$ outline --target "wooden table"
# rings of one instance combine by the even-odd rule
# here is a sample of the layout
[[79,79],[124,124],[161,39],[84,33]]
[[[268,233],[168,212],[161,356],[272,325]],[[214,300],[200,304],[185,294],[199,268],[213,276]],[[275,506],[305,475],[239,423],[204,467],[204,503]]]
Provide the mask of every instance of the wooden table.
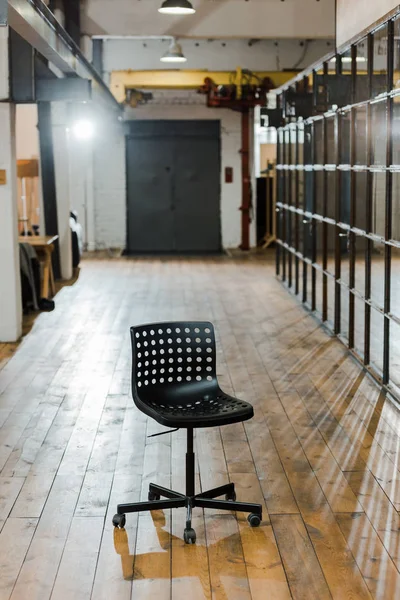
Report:
[[19,236],[19,243],[27,243],[34,247],[37,253],[38,258],[42,265],[41,297],[45,298],[49,298],[49,287],[53,296],[55,293],[55,288],[51,257],[54,247],[54,242],[58,239],[58,235],[54,236]]

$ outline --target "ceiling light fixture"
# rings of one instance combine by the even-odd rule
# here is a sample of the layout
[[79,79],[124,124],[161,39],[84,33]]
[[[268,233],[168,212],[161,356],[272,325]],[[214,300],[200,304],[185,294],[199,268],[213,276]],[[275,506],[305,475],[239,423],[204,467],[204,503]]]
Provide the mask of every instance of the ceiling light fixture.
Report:
[[183,53],[182,46],[174,40],[172,40],[171,44],[168,50],[161,58],[161,62],[178,63],[182,63],[187,61],[187,60]]
[[160,13],[164,14],[177,15],[186,15],[193,14],[196,12],[189,0],[165,0],[162,4],[160,8],[158,9]]

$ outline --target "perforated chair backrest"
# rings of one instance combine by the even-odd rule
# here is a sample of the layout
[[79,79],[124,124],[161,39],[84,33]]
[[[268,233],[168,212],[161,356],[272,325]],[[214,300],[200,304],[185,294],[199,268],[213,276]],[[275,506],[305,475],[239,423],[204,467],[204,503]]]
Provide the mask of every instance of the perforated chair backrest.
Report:
[[131,328],[132,356],[132,393],[135,403],[149,401],[161,403],[166,397],[170,401],[178,401],[188,393],[208,394],[207,392],[218,387],[216,375],[216,356],[214,326],[209,322],[168,322],[143,325]]

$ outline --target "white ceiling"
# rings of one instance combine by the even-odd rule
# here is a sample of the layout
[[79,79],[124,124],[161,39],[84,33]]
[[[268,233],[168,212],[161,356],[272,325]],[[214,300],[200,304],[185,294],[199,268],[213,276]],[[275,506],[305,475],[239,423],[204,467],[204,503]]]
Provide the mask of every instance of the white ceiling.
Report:
[[89,35],[174,35],[179,37],[212,38],[295,38],[300,39],[333,38],[335,29],[335,0],[191,0],[197,11],[195,15],[173,17],[157,13],[162,0],[85,0],[82,17],[83,31]]

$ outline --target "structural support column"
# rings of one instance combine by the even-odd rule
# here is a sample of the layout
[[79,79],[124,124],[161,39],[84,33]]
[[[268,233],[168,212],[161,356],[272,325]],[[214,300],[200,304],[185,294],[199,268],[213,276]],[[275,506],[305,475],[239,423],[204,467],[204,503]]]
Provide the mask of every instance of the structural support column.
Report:
[[22,332],[22,310],[18,237],[17,191],[16,161],[15,120],[15,106],[3,101],[8,99],[8,27],[0,27],[0,101],[0,132],[0,266],[1,280],[0,303],[0,342],[12,342],[18,340]]
[[67,127],[67,105],[64,103],[52,103],[52,126],[55,176],[57,205],[57,212],[61,275],[62,279],[71,279],[73,274],[72,259],[72,247],[70,223],[70,186],[69,175],[70,171],[69,162],[69,147]]
[[85,140],[77,139],[71,135],[69,139],[70,159],[70,187],[71,209],[78,212],[78,221],[82,227],[83,231],[84,246],[86,250],[92,251],[95,250],[95,226],[94,203],[93,156],[93,145],[92,140]]
[[88,251],[92,251],[96,250],[95,215],[94,183],[93,147],[88,148],[86,176],[85,183],[85,246]]
[[[57,206],[54,159],[52,127],[51,110],[51,103],[47,102],[38,102],[38,120],[39,132],[40,154],[40,164],[42,191],[44,229],[40,230],[49,236],[54,236],[58,235],[58,227]],[[60,270],[59,244],[57,240],[52,257],[54,275],[57,280],[61,277]]]

